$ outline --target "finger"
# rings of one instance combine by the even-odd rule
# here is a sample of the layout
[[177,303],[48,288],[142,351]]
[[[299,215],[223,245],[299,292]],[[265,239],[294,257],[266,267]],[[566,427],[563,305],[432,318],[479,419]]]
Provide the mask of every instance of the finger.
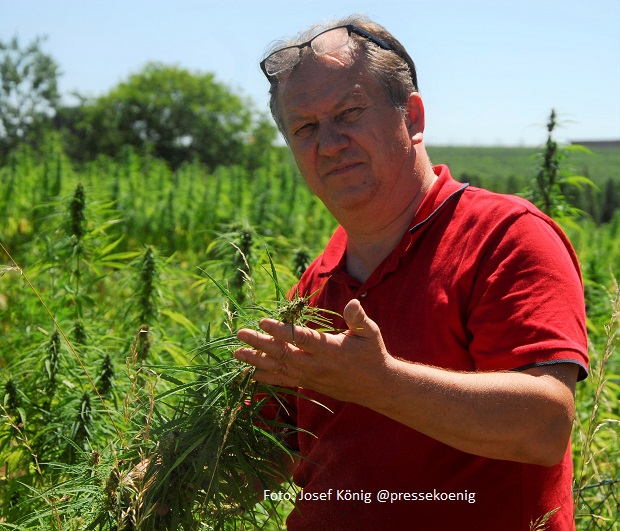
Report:
[[291,387],[295,387],[299,385],[299,371],[294,367],[286,363],[281,359],[277,359],[270,356],[267,353],[248,348],[239,348],[234,353],[235,358],[256,368],[252,375],[252,379],[259,382],[278,386]]
[[285,323],[270,319],[264,319],[259,323],[259,327],[270,336],[277,340],[291,344],[303,350],[309,351],[314,341],[321,341],[321,336],[317,332],[309,328],[301,326],[293,326],[289,323]]
[[[264,351],[277,358],[284,358],[291,352],[300,350],[294,346],[293,341],[298,336],[293,336],[292,326],[272,319],[264,319],[258,324],[266,333],[264,334],[258,331],[249,329],[242,329],[237,332],[237,338],[241,341],[251,346],[260,351]],[[296,332],[303,333],[304,329],[296,327]]]
[[265,352],[250,348],[243,347],[236,350],[233,354],[236,359],[262,370],[270,370],[275,365],[275,360],[269,358],[269,357]]
[[[282,339],[269,334],[264,334],[254,330],[242,329],[237,334],[238,339],[254,348],[240,348],[234,354],[236,358],[243,362],[248,363],[262,370],[276,374],[289,374],[289,365],[296,367],[302,360],[304,352],[290,343],[291,331],[286,332],[282,330],[278,330],[278,334]],[[286,325],[273,321],[277,328],[287,327]]]
[[360,302],[356,299],[352,299],[344,308],[343,315],[349,329],[349,335],[354,335],[364,337],[372,337],[376,335],[378,327],[374,321],[367,316]]
[[257,369],[252,375],[252,379],[258,382],[277,387],[287,387],[293,388],[301,386],[299,380],[288,375],[271,373]]
[[274,337],[269,334],[264,334],[258,331],[249,329],[242,329],[237,332],[237,338],[241,341],[259,350],[270,350],[275,342]]

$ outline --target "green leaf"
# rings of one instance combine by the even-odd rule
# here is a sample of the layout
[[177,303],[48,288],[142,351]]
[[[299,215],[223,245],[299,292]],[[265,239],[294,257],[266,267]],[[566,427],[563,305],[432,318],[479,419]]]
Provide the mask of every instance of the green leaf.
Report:
[[201,334],[201,330],[195,325],[185,316],[180,313],[169,309],[165,309],[160,312],[169,317],[173,321],[179,324],[185,328],[189,332],[193,335],[197,335]]
[[571,175],[564,178],[563,181],[567,184],[574,186],[580,189],[583,189],[583,186],[588,186],[600,192],[600,189],[592,180],[585,176],[575,175]]

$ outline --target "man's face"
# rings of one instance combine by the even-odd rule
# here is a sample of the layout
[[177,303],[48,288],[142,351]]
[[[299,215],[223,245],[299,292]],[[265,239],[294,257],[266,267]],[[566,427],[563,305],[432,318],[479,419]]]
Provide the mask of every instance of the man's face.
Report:
[[413,182],[415,155],[412,145],[409,116],[393,107],[383,89],[362,67],[361,62],[348,57],[308,56],[300,66],[281,82],[279,97],[287,138],[299,168],[309,188],[321,199],[340,223],[353,213],[364,215],[388,215],[409,202],[419,183]]

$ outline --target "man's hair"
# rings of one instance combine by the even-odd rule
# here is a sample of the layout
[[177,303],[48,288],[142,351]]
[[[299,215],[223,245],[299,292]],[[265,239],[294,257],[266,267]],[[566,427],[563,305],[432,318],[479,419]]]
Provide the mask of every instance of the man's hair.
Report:
[[[351,24],[365,30],[389,44],[392,50],[384,50],[369,40],[352,33],[351,38],[351,45],[354,51],[360,51],[365,59],[365,68],[382,87],[394,107],[404,112],[410,93],[418,91],[416,71],[414,63],[400,42],[382,26],[361,15],[353,15],[343,19],[311,27],[290,40],[286,41],[280,41],[271,46],[265,57],[271,53],[285,47],[297,45],[307,41],[322,32],[335,27]],[[269,92],[271,113],[280,131],[286,139],[286,134],[282,115],[278,100],[279,83],[277,74],[272,80]],[[304,49],[304,54],[308,53],[308,49]]]

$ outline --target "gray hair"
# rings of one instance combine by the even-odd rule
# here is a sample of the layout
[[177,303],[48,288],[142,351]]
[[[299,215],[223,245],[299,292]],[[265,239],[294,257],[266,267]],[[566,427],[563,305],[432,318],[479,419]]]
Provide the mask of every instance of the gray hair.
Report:
[[[354,15],[343,19],[313,26],[287,41],[280,41],[271,46],[265,57],[281,48],[298,45],[311,39],[318,34],[331,28],[351,24],[359,27],[384,41],[391,46],[392,50],[384,50],[369,40],[351,33],[351,41],[354,51],[360,50],[366,61],[366,67],[371,76],[382,86],[392,105],[404,113],[409,95],[418,91],[416,71],[414,63],[400,42],[382,26],[361,15]],[[269,103],[272,115],[281,133],[286,137],[285,127],[278,100],[279,81],[276,75],[271,81]]]

